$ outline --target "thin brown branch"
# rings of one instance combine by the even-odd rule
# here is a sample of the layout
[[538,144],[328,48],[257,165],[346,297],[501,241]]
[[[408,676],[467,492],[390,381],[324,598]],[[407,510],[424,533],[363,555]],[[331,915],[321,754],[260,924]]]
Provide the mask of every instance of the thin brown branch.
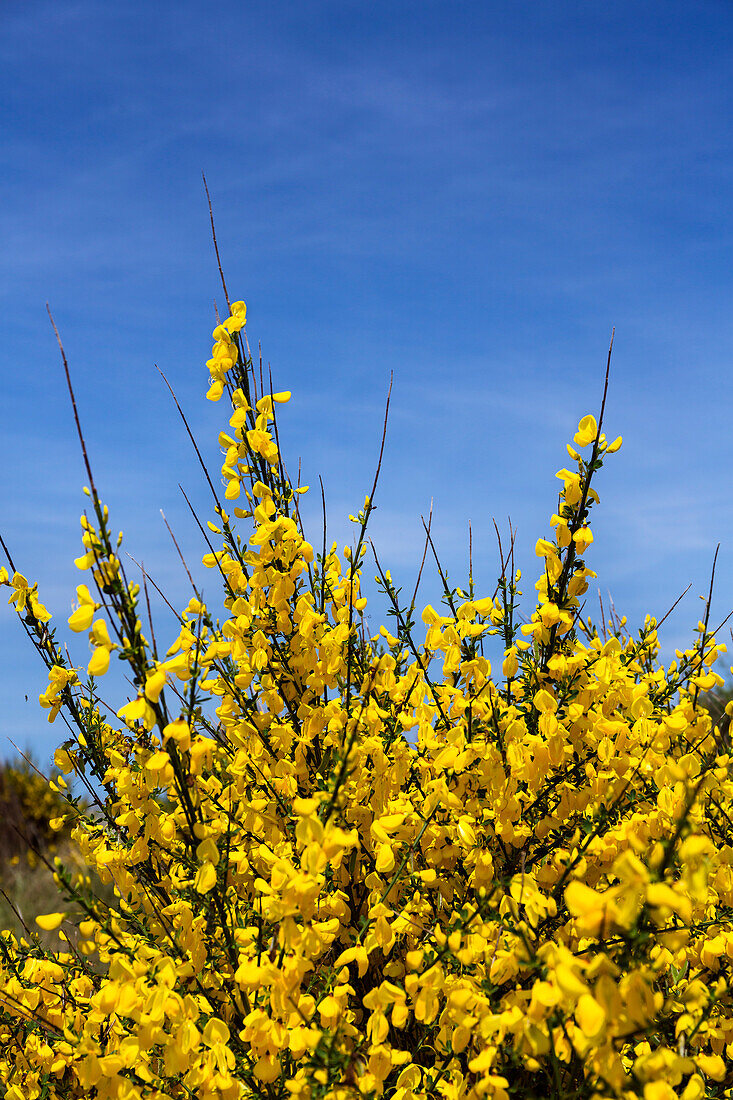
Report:
[[199,598],[199,594],[181,550],[162,509],[160,511],[165,525],[177,551],[182,564],[196,596]]
[[[598,424],[598,430],[596,439],[599,440],[600,438],[604,414],[609,382],[610,368],[615,332],[615,325],[613,328],[608,352],[602,400]],[[595,456],[595,447],[594,449],[594,458]]]
[[[708,629],[714,583],[715,574],[717,559],[720,547],[720,543],[718,543],[715,552],[711,572],[708,596],[706,602],[705,616],[703,626],[703,631],[700,641],[700,646],[701,656],[704,652]],[[693,709],[696,709],[699,695],[699,685],[696,683],[693,698]]]
[[170,392],[193,446],[212,493],[219,513],[223,511],[207,469],[193,434],[176,396],[168,380],[159,367],[155,364],[156,368],[164,381]]
[[319,480],[321,493],[323,524],[322,529],[322,543],[321,576],[320,613],[323,614],[325,605],[325,568],[327,537],[327,517],[325,497],[325,492],[322,478],[319,474]]
[[141,562],[141,570],[143,578],[143,586],[146,602],[149,623],[150,627],[153,652],[156,662],[158,659],[158,654],[151,608],[147,580],[147,575],[143,564]]
[[457,614],[453,599],[448,585],[447,576],[444,571],[441,564],[429,530],[423,518],[421,517],[426,534],[427,540],[433,555],[443,587],[446,600],[454,616]]
[[600,588],[598,590],[598,596],[600,608],[601,620],[601,626],[602,626],[604,642],[607,641],[607,626],[605,617],[605,613],[603,605],[602,596]]
[[1,535],[0,538],[0,546],[1,546],[10,566],[14,573],[18,572],[17,571],[13,559],[9,550]]
[[215,250],[219,272],[225,297],[230,315],[231,313],[231,306],[223,272],[218,246],[214,222],[212,205],[206,178],[202,170],[202,177],[208,202],[213,243]]
[[68,363],[60,336],[48,303],[46,303],[47,312],[53,328],[61,354],[68,388],[71,400],[76,427],[82,451],[83,458],[89,480],[91,490],[95,499],[98,498],[81,426],[74,392],[71,381]]
[[657,630],[666,620],[672,612],[678,605],[692,586],[691,582],[687,587],[672,605],[663,617],[657,622]]
[[394,375],[391,371],[385,410],[382,435],[378,461],[371,493],[370,494],[370,506],[376,490],[382,463],[387,431],[390,402]]
[[[410,606],[411,611],[414,609],[425,562],[428,548],[429,538],[429,533],[432,525],[433,505],[433,498],[431,498],[428,523],[426,529],[427,532],[424,547],[422,558]],[[424,525],[424,519],[421,518]]]

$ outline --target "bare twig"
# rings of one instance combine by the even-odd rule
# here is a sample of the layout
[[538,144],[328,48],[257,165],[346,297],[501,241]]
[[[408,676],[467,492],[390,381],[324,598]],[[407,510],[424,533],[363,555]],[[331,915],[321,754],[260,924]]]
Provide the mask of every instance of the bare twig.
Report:
[[177,551],[180,559],[196,596],[199,598],[199,594],[189,569],[179,546],[165,515],[161,509],[160,511],[162,518]]
[[60,349],[68,388],[72,404],[73,413],[82,451],[83,458],[89,480],[91,490],[95,498],[98,499],[82,430],[74,393],[71,381],[69,368],[62,342],[48,303],[45,304]]
[[411,611],[414,609],[427,553],[429,541],[429,533],[432,525],[433,505],[433,498],[431,498],[428,522],[426,529],[427,533],[421,562],[410,606]]
[[[145,574],[147,578],[166,604],[176,617],[176,618],[180,620],[180,616],[178,612],[165,596],[162,591],[150,575]],[[140,569],[143,570],[142,564],[135,559],[127,550],[126,553],[127,557]]]
[[157,644],[156,642],[152,615],[149,595],[147,581],[147,575],[143,564],[141,564],[141,570],[143,578],[143,585],[149,622],[151,632],[151,636],[154,658],[158,660]]
[[373,484],[370,496],[370,507],[376,490],[382,462],[386,438],[390,403],[394,374],[391,372],[384,416],[383,429],[382,434],[378,461]]
[[202,177],[208,202],[213,243],[215,250],[219,272],[225,297],[230,315],[231,313],[231,306],[227,289],[221,263],[216,234],[211,200],[205,175],[202,170]]
[[[714,582],[717,559],[720,547],[720,543],[718,543],[715,552],[711,572],[708,596],[706,602],[706,606],[703,632],[700,641],[700,647],[701,657],[704,653],[708,629]],[[693,709],[696,709],[699,695],[699,685],[696,683],[693,698]]]
[[687,587],[672,605],[663,617],[657,622],[657,631],[661,625],[662,625],[684,597],[692,586],[692,582]]
[[325,568],[327,537],[327,518],[325,496],[325,492],[322,478],[319,474],[319,480],[321,492],[323,523],[322,546],[321,575],[320,613],[323,614],[325,605]]
[[207,469],[193,434],[176,396],[168,380],[156,363],[155,366],[169,390],[183,422],[193,446],[214,498],[219,514],[223,511]]

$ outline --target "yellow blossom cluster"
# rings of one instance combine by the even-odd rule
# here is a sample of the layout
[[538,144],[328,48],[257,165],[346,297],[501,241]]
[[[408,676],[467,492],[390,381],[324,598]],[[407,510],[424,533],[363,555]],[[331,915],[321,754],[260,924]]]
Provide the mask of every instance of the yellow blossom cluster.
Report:
[[[701,701],[722,679],[712,668],[725,648],[702,621],[694,644],[665,668],[653,618],[634,637],[623,619],[593,626],[585,611],[595,474],[622,441],[608,441],[594,416],[582,418],[563,470],[551,536],[537,541],[537,600],[526,622],[519,617],[519,576],[507,552],[493,596],[445,585],[443,608],[425,607],[420,622],[376,557],[377,581],[392,611],[390,629],[369,630],[362,584],[373,492],[356,518],[357,540],[347,554],[309,543],[280,449],[277,410],[291,394],[262,392],[243,335],[247,310],[240,301],[214,332],[208,398],[229,400],[232,415],[220,442],[224,502],[238,501],[231,517],[216,495],[204,564],[223,585],[220,605],[208,606],[196,588],[164,653],[143,633],[139,585],[128,580],[104,509],[92,485],[79,568],[88,573],[68,625],[89,638],[89,657],[71,669],[35,591],[17,571],[0,576],[48,668],[49,687],[40,698],[52,721],[62,709],[73,734],[56,752],[55,765],[86,788],[88,807],[69,796],[68,815],[85,861],[115,893],[109,905],[58,863],[59,911],[37,917],[41,929],[58,928],[70,950],[51,956],[35,937],[0,936],[0,1091],[5,1100],[287,1100],[523,1098],[686,1100],[733,1095],[733,788],[727,718],[715,727]],[[97,692],[114,650],[125,665],[135,693],[111,716]],[[498,645],[501,675],[494,675],[487,650]],[[82,914],[71,936],[67,906]]]

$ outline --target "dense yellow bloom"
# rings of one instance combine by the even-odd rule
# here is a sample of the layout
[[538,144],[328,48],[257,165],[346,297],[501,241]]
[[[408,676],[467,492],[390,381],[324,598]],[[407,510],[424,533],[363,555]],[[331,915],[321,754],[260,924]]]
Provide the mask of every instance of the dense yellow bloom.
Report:
[[[65,774],[83,776],[100,798],[94,813],[71,813],[82,856],[114,894],[110,905],[56,866],[65,911],[37,917],[40,929],[76,926],[73,950],[56,955],[4,933],[0,961],[0,1084],[9,1100],[243,1100],[292,1096],[310,1100],[548,1097],[699,1100],[731,1094],[733,1049],[733,797],[728,740],[699,702],[721,679],[713,669],[725,649],[701,622],[695,643],[665,669],[653,619],[634,638],[620,622],[593,627],[582,601],[593,574],[583,559],[594,543],[588,515],[599,499],[590,482],[605,456],[618,449],[592,415],[580,420],[547,536],[537,540],[536,604],[519,622],[520,575],[502,572],[494,596],[447,589],[443,608],[404,609],[391,575],[379,567],[377,580],[394,614],[391,626],[368,631],[362,568],[372,498],[353,519],[357,543],[345,554],[310,544],[281,459],[277,414],[290,392],[263,393],[242,335],[247,307],[238,301],[214,332],[208,398],[229,398],[232,409],[221,435],[223,500],[239,500],[232,519],[218,500],[203,564],[222,585],[222,599],[207,606],[197,591],[160,649],[143,634],[138,585],[128,580],[101,501],[83,518],[81,569],[92,571],[68,626],[89,633],[88,675],[104,675],[113,652],[124,662],[133,691],[111,718],[54,641],[35,590],[21,574],[0,573],[46,660],[50,685],[40,698],[52,721],[62,709],[74,733],[54,757]],[[497,637],[502,678],[494,678],[484,643]]]

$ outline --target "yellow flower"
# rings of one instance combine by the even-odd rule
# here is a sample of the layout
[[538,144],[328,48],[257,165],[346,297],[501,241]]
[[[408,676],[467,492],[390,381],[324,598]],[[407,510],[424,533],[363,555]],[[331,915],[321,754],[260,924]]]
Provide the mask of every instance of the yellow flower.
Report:
[[598,433],[598,428],[595,418],[591,415],[586,415],[579,421],[578,430],[574,437],[574,443],[579,447],[583,448],[596,440]]
[[66,918],[66,913],[60,912],[40,915],[35,918],[39,927],[45,931],[53,931],[57,929]]
[[597,1041],[602,1037],[606,1026],[606,1016],[602,1006],[588,993],[581,995],[575,1010],[575,1017],[582,1032],[589,1039]]
[[592,544],[593,540],[593,534],[589,527],[582,527],[572,535],[575,544],[577,553],[581,555],[584,553],[588,546]]
[[104,675],[108,670],[110,662],[110,648],[104,646],[100,646],[95,649],[93,654],[89,661],[87,670],[89,675],[98,677]]
[[197,870],[194,883],[194,887],[198,893],[205,894],[211,891],[216,884],[217,878],[215,865],[207,860]]
[[71,629],[76,632],[87,630],[91,627],[95,611],[102,605],[95,602],[86,585],[81,585],[76,588],[79,606],[68,619],[68,624]]

